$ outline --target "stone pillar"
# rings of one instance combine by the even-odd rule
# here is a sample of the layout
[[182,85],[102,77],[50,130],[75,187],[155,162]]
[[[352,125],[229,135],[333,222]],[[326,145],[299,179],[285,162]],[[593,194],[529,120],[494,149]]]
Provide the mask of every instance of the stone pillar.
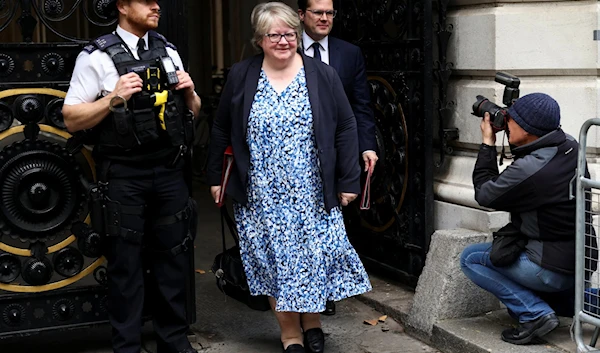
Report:
[[413,304],[406,322],[409,329],[421,335],[431,335],[434,324],[446,319],[476,316],[500,308],[498,300],[492,295],[473,284],[462,272],[460,265],[460,256],[463,250],[467,245],[485,242],[489,234],[466,229],[453,229],[451,230],[438,230],[433,234],[424,269],[419,279],[413,300]]

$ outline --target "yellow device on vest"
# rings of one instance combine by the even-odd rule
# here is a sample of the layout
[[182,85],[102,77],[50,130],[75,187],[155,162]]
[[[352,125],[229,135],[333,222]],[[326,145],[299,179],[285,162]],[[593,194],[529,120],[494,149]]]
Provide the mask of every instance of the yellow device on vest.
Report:
[[160,111],[158,115],[161,129],[166,130],[166,126],[164,118],[164,114],[169,95],[169,91],[167,90],[163,90],[165,91],[155,93],[154,95],[155,99],[154,106],[156,107],[160,106]]

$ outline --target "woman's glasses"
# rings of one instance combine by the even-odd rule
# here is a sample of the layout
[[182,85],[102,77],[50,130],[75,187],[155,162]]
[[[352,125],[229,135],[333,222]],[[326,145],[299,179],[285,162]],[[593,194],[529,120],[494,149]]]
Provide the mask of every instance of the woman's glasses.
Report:
[[275,33],[268,33],[264,35],[272,42],[270,43],[279,43],[284,36],[287,42],[295,41],[297,37],[297,33],[295,32],[290,32],[288,33],[281,34]]

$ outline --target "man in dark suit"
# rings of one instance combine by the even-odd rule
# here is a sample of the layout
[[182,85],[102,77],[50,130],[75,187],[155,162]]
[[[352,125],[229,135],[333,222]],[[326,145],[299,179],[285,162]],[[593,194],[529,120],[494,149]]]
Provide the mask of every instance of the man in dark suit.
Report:
[[[333,8],[333,0],[298,0],[298,13],[304,27],[303,40],[303,46],[304,54],[319,59],[334,68],[340,77],[357,122],[357,128],[359,140],[359,150],[363,157],[365,171],[374,168],[378,158],[376,151],[375,124],[373,113],[370,107],[370,100],[364,58],[360,48],[352,44],[329,35],[333,25],[333,19],[338,11]],[[322,313],[328,315],[335,315],[335,302],[327,301],[327,309]]]

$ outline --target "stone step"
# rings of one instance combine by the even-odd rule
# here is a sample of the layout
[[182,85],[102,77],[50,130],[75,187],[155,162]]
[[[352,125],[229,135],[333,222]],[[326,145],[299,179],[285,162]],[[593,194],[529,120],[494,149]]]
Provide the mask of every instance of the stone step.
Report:
[[[503,330],[517,324],[504,310],[497,310],[478,317],[445,320],[434,324],[432,335],[430,336],[407,327],[408,333],[446,353],[564,353],[569,352],[576,353],[576,344],[571,339],[570,328],[573,319],[561,317],[559,327],[544,338],[544,342],[536,344],[519,346],[510,344],[502,341],[500,335]],[[383,279],[374,274],[370,274],[373,291],[357,297],[362,301],[406,326],[414,295],[413,290],[393,281]],[[594,330],[591,325],[584,325],[584,340],[588,343]]]
[[[550,343],[526,345],[515,345],[507,343],[501,340],[500,333],[505,329],[511,327],[510,323],[503,324],[486,316],[471,318],[447,320],[434,325],[431,341],[435,347],[447,353],[487,353],[491,352],[496,353],[562,353],[569,352],[569,350],[565,350]],[[560,327],[556,330],[568,331],[569,327]],[[575,344],[571,341],[572,347],[575,348]]]

